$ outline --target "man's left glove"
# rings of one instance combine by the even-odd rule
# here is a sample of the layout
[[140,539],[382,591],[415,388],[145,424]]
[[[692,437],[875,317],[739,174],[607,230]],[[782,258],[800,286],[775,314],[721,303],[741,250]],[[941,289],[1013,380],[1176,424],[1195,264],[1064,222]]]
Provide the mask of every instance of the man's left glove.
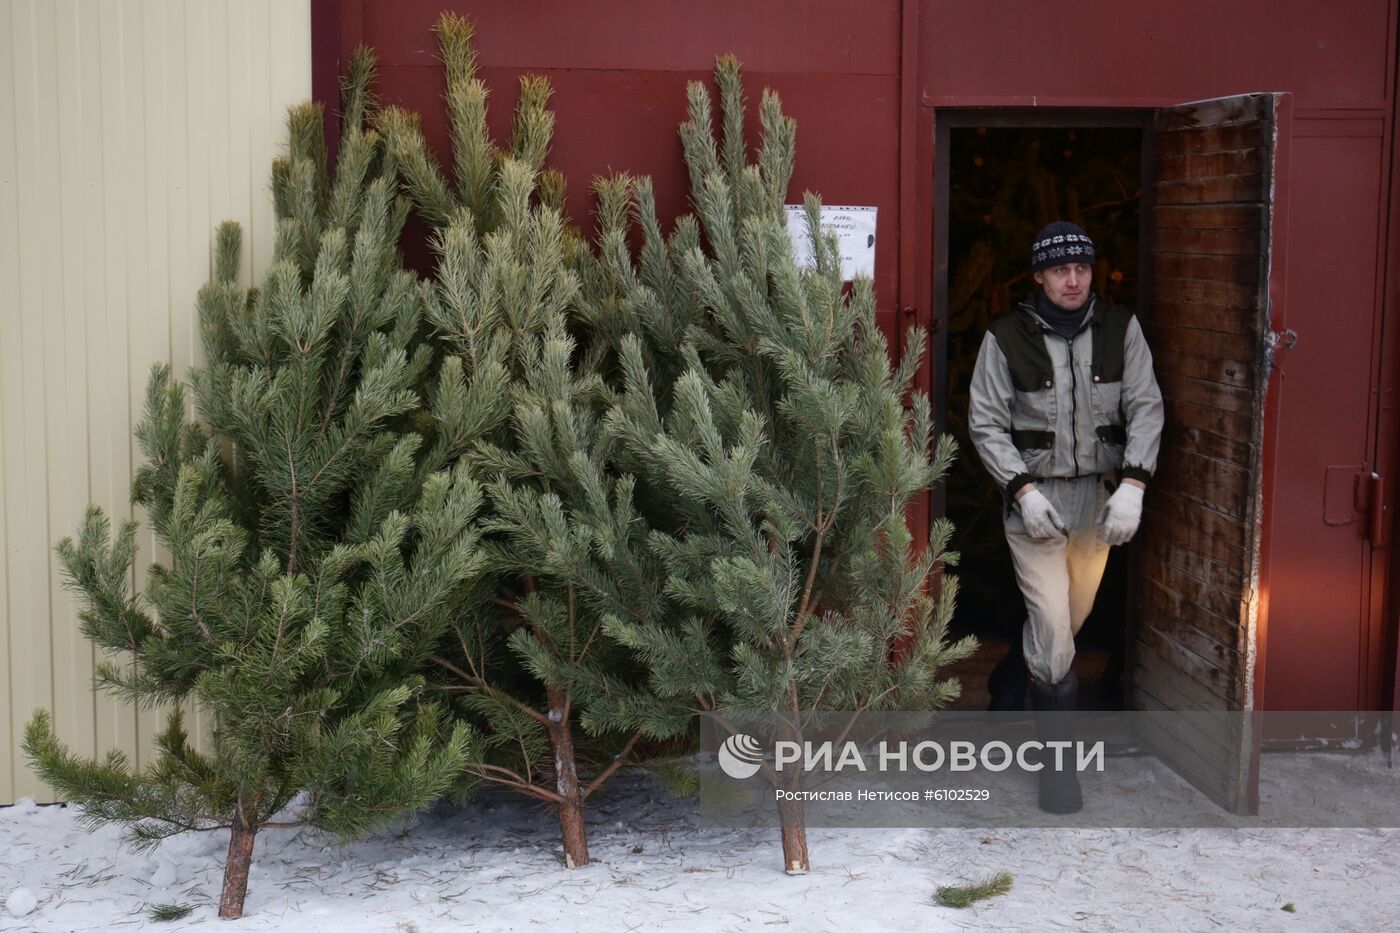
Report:
[[1132,538],[1139,526],[1142,510],[1143,488],[1132,483],[1122,482],[1109,498],[1101,516],[1098,537],[1111,546],[1124,544]]

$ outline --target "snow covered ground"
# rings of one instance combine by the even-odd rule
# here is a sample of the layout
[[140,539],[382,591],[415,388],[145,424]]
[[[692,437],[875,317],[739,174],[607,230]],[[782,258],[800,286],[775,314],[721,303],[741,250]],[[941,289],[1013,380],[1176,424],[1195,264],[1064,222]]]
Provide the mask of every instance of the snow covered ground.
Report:
[[[343,849],[313,833],[272,830],[259,835],[245,918],[223,929],[319,931],[560,930],[1182,930],[1400,930],[1400,829],[811,829],[812,874],[786,877],[775,830],[702,828],[695,801],[675,799],[649,774],[622,775],[590,812],[592,865],[571,872],[562,867],[555,822],[524,799],[501,797],[464,809],[442,805],[413,822]],[[115,827],[88,833],[76,824],[71,809],[22,803],[0,810],[0,902],[0,931],[183,929],[221,925],[215,916],[226,832],[175,837],[148,856],[121,846]],[[960,911],[934,901],[937,886],[975,880],[1003,870],[1015,876],[1011,892]],[[1317,756],[1268,756],[1264,800],[1307,792],[1295,777],[1316,769]],[[184,920],[159,924],[146,915],[151,904],[196,904]],[[1386,776],[1400,794],[1400,776],[1371,761],[1366,769]]]

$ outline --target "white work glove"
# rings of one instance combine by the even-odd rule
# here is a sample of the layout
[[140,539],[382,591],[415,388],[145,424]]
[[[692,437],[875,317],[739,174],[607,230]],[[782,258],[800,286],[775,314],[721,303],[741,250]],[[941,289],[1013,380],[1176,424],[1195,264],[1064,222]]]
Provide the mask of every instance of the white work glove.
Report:
[[1016,501],[1021,513],[1026,532],[1032,538],[1043,539],[1066,536],[1067,532],[1063,521],[1049,500],[1038,490],[1032,487]]
[[1098,537],[1111,546],[1124,544],[1132,538],[1138,528],[1142,514],[1143,488],[1132,483],[1122,482],[1107,501],[1099,520],[1100,527]]

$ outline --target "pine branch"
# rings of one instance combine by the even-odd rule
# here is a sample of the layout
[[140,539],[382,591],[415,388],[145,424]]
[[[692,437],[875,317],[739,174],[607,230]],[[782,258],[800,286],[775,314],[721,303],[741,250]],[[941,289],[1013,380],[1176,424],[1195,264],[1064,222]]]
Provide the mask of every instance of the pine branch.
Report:
[[501,702],[511,705],[532,718],[547,726],[550,722],[547,716],[515,697],[491,687],[479,677],[470,674],[438,655],[429,655],[428,660],[455,675],[467,686]]
[[625,764],[627,758],[636,742],[640,739],[642,734],[640,730],[632,732],[623,747],[603,770],[596,775],[583,791],[583,796],[586,800],[596,790],[604,784],[609,777]]
[[1013,878],[1009,873],[1001,872],[987,877],[980,881],[963,885],[941,886],[937,889],[936,900],[945,906],[956,908],[965,908],[980,900],[1004,894],[1012,890]]
[[469,766],[466,771],[481,779],[507,787],[519,793],[534,797],[556,805],[562,803],[564,799],[562,795],[544,788],[505,768],[484,763]]

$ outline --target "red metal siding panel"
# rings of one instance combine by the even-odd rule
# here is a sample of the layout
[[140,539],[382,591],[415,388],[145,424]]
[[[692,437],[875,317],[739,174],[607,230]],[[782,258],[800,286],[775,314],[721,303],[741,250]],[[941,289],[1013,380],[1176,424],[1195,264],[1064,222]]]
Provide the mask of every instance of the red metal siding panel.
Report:
[[1037,0],[999,0],[996,4],[935,0],[922,9],[923,95],[938,101],[1042,103],[1098,99],[1103,106],[1130,100],[1180,102],[1254,91],[1290,91],[1298,107],[1375,106],[1388,98],[1389,0],[1368,0],[1320,5],[1314,0],[1180,0],[1171,4],[1124,4],[1118,0],[1085,0],[1052,9]]
[[[785,112],[798,121],[797,163],[789,193],[790,203],[800,203],[804,189],[819,192],[827,204],[879,205],[876,266],[877,297],[881,308],[892,308],[895,301],[898,219],[898,83],[895,77],[833,74],[788,75],[746,69],[745,86],[755,110],[762,88],[771,86],[782,98]],[[569,181],[568,213],[579,226],[591,228],[591,178],[615,172],[653,176],[664,223],[689,209],[689,186],[677,129],[686,117],[686,81],[710,79],[710,72],[647,71],[631,68],[604,71],[537,69],[554,87],[552,105],[558,122],[549,164],[565,173]],[[425,134],[445,165],[449,149],[440,68],[382,67],[378,94],[385,103],[399,104],[422,113]],[[489,124],[496,139],[508,139],[521,69],[488,66],[480,71],[492,93]],[[756,113],[751,113],[750,140],[757,142]]]
[[768,72],[896,75],[899,61],[899,5],[895,2],[857,3],[850,0],[766,0],[760,4],[739,0],[640,2],[636,0],[597,0],[576,4],[532,0],[465,2],[405,2],[363,4],[364,37],[371,39],[386,65],[436,68],[436,47],[429,30],[443,9],[458,12],[476,24],[481,64],[529,69],[602,69],[701,71],[711,68],[716,54],[731,53]]

